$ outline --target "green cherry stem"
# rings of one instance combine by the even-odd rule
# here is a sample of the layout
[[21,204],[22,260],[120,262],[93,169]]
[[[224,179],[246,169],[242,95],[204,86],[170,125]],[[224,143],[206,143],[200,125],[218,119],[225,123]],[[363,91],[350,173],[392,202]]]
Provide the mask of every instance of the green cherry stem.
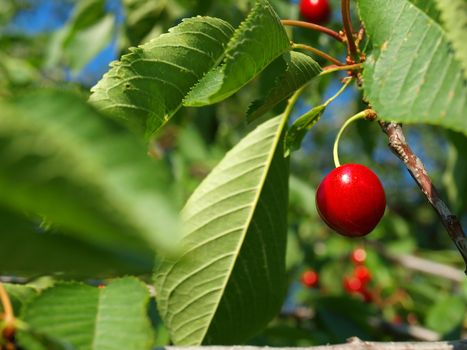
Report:
[[360,119],[365,119],[372,120],[376,119],[376,114],[373,110],[369,109],[366,109],[356,114],[345,121],[345,122],[340,129],[336,137],[333,147],[333,158],[336,169],[337,168],[341,166],[338,155],[338,147],[340,139],[341,136],[346,128],[353,122]]
[[351,78],[347,78],[346,81],[341,88],[337,91],[335,95],[334,95],[325,102],[324,103],[323,105],[327,107],[330,103],[334,101],[338,96],[342,94],[342,93],[347,87],[353,79]]

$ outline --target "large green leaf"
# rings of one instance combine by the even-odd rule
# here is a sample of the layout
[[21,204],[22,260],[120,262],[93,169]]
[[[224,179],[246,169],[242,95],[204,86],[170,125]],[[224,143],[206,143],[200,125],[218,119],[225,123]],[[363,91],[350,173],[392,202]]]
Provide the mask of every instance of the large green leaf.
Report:
[[[147,157],[145,145],[125,129],[103,117],[93,108],[74,95],[55,91],[44,91],[20,99],[13,103],[0,101],[0,201],[4,206],[29,213],[39,214],[78,238],[117,251],[147,255],[155,248],[170,248],[177,236],[178,230],[178,216],[167,193],[169,188],[166,168]],[[0,225],[3,233],[7,226]]]
[[283,55],[287,65],[286,69],[274,82],[264,99],[258,100],[253,102],[248,111],[248,119],[251,121],[257,118],[272,108],[278,103],[282,101],[292,94],[296,90],[302,86],[321,72],[320,66],[308,55],[298,52],[293,51],[284,55]]
[[177,260],[166,260],[157,267],[155,277],[156,295],[161,316],[171,332],[173,342],[180,345],[215,344],[237,344],[244,341],[266,325],[281,307],[285,290],[285,252],[287,225],[288,181],[288,159],[283,157],[283,135],[285,118],[281,115],[260,125],[231,150],[195,191],[187,203],[183,211],[186,233],[183,239],[184,248],[183,255]]
[[159,37],[145,44],[135,48],[130,48],[130,53],[122,56],[121,60],[112,64],[112,68],[105,74],[103,78],[92,90],[90,101],[115,118],[122,119],[131,127],[145,133],[148,138],[152,135],[181,107],[183,99],[195,83],[199,81],[207,71],[218,64],[224,55],[224,51],[233,33],[233,28],[226,22],[220,19],[207,17],[197,17],[184,20],[180,24]]
[[104,249],[67,235],[54,231],[47,230],[40,226],[40,221],[27,218],[13,211],[0,208],[0,254],[2,261],[0,265],[0,275],[31,276],[59,273],[63,275],[83,278],[97,278],[127,274],[143,274],[152,272],[154,258],[150,251],[146,254],[129,254],[121,251]]
[[373,44],[373,50],[367,58],[364,68],[364,88],[366,97],[381,119],[409,123],[428,123],[467,133],[467,119],[464,114],[467,109],[467,90],[461,67],[450,49],[448,39],[443,29],[422,11],[406,0],[387,1],[383,0],[359,0],[359,9],[367,32]]
[[464,72],[464,78],[467,78],[467,42],[466,38],[467,28],[467,1],[463,0],[435,0],[436,4],[440,11],[443,24],[446,29],[447,38],[449,39],[454,50],[454,54],[461,64]]
[[290,49],[290,42],[282,24],[270,4],[265,0],[257,0],[255,6],[246,19],[236,30],[226,50],[224,63],[207,73],[203,78],[190,92],[183,102],[185,106],[201,106],[215,103],[229,97],[254,78],[264,69],[279,56]]
[[40,341],[34,334],[41,334],[60,342],[69,344],[78,350],[109,350],[116,349],[138,350],[151,349],[154,336],[147,313],[149,294],[147,287],[141,282],[134,278],[126,278],[115,280],[103,288],[99,288],[77,283],[60,283],[46,290],[25,307],[20,318],[27,323],[30,331],[21,332],[19,336],[19,343],[27,349],[41,349]]

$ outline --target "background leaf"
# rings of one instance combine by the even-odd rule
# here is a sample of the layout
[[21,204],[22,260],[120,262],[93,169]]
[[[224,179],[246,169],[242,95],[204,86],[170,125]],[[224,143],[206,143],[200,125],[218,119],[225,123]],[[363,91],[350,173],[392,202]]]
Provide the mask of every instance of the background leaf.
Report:
[[308,55],[298,52],[293,51],[283,55],[287,65],[287,69],[275,80],[274,84],[271,84],[268,92],[264,99],[254,101],[249,108],[247,115],[248,121],[250,122],[257,118],[272,108],[277,104],[291,95],[296,90],[305,84],[321,72],[321,67]]
[[400,0],[388,2],[383,0],[359,0],[359,9],[367,32],[373,44],[373,50],[367,58],[364,68],[364,88],[366,97],[381,119],[409,123],[428,123],[467,133],[467,120],[464,115],[467,108],[467,89],[460,64],[456,61],[449,47],[446,33],[423,12],[406,0]]
[[435,0],[437,6],[441,14],[441,18],[445,28],[446,28],[446,35],[454,50],[454,55],[461,64],[464,72],[464,78],[467,79],[467,44],[466,40],[467,24],[467,2],[464,0]]
[[178,216],[167,194],[169,178],[165,166],[148,158],[143,144],[118,125],[104,118],[90,106],[74,95],[55,91],[46,91],[18,99],[14,103],[1,102],[0,121],[0,201],[4,206],[24,212],[43,216],[75,237],[111,250],[148,255],[154,249],[171,249],[178,234]]
[[279,116],[260,125],[232,149],[195,191],[187,203],[183,211],[186,233],[183,239],[184,252],[178,261],[165,260],[156,270],[156,295],[161,316],[171,333],[172,341],[179,345],[214,344],[237,344],[243,342],[266,325],[281,307],[285,291],[285,248],[287,228],[286,211],[288,199],[288,160],[283,155],[283,140],[284,116]]
[[48,274],[57,274],[64,276],[78,278],[98,278],[128,274],[147,274],[152,272],[154,261],[153,254],[131,254],[117,250],[111,250],[96,246],[76,238],[71,234],[66,234],[41,227],[41,221],[38,217],[34,219],[28,218],[13,211],[0,208],[0,254],[2,261],[0,268],[0,275],[10,275],[27,277]]
[[[26,306],[21,316],[31,329],[31,332],[36,332],[61,342],[70,344],[78,350],[85,349],[95,350],[124,348],[138,350],[151,349],[154,337],[147,313],[147,307],[149,300],[148,288],[141,282],[134,278],[125,278],[113,281],[103,288],[99,288],[77,283],[60,283],[48,289]],[[27,349],[31,347],[39,348],[38,339],[25,331],[19,333],[19,343]]]
[[225,60],[221,66],[216,67],[205,75],[200,82],[194,86],[184,101],[185,106],[201,106],[216,103],[232,95],[255,77],[281,54],[290,49],[290,43],[287,35],[275,11],[266,0],[257,0],[255,6],[246,19],[236,30],[226,49]]
[[97,85],[92,88],[91,102],[114,118],[123,119],[130,127],[144,133],[148,139],[181,107],[183,99],[194,84],[210,69],[218,64],[223,55],[226,46],[233,33],[233,28],[226,22],[220,19],[207,17],[197,17],[184,20],[177,26],[170,29],[168,33],[162,35],[136,48],[130,48],[130,53],[122,56],[121,60],[112,64],[111,68]]

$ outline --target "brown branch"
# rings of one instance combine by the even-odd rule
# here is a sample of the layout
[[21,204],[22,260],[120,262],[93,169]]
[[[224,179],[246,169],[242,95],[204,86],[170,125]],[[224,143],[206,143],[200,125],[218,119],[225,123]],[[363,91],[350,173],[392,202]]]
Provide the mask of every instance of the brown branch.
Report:
[[349,54],[350,56],[355,57],[357,54],[357,49],[353,36],[353,32],[350,14],[350,0],[342,0],[341,2],[342,20],[343,20],[344,32],[346,36]]
[[367,241],[367,243],[377,250],[377,252],[387,259],[408,269],[428,274],[452,281],[459,284],[465,280],[465,276],[462,270],[453,267],[448,265],[412,255],[404,254],[394,254],[390,252],[381,244],[375,241]]
[[[344,344],[305,347],[293,347],[273,348],[276,350],[467,350],[467,340],[430,342],[373,342],[363,341],[356,337],[352,337]],[[198,346],[186,347],[168,346],[156,348],[158,350],[264,350],[264,347],[248,346],[212,346],[206,347]]]
[[321,32],[339,41],[339,42],[343,42],[343,38],[338,33],[331,29],[317,24],[303,21],[295,20],[281,20],[281,23],[285,26],[290,26],[299,27],[316,31]]
[[401,125],[393,122],[380,122],[381,129],[387,134],[389,141],[389,146],[394,153],[403,161],[413,178],[437,213],[441,221],[458,250],[463,258],[466,265],[466,274],[467,272],[467,238],[457,217],[453,215],[445,203],[444,203],[432,182],[422,162],[413,152],[407,143],[404,136]]

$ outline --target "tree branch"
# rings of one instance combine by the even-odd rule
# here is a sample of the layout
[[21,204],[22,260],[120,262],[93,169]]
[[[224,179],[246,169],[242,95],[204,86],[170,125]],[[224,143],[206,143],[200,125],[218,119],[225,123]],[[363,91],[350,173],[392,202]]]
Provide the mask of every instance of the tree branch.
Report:
[[394,153],[403,161],[413,178],[437,213],[441,221],[464,260],[466,267],[465,273],[467,273],[467,238],[457,217],[453,215],[447,206],[440,197],[438,192],[432,182],[422,162],[413,152],[407,143],[404,136],[401,125],[393,122],[380,122],[381,129],[387,134],[389,141],[389,146]]
[[[356,337],[352,337],[344,344],[317,346],[303,348],[295,347],[273,348],[276,350],[467,350],[467,340],[432,342],[371,342],[363,341]],[[266,348],[253,346],[232,346],[184,347],[168,346],[157,348],[157,350],[263,350]]]

